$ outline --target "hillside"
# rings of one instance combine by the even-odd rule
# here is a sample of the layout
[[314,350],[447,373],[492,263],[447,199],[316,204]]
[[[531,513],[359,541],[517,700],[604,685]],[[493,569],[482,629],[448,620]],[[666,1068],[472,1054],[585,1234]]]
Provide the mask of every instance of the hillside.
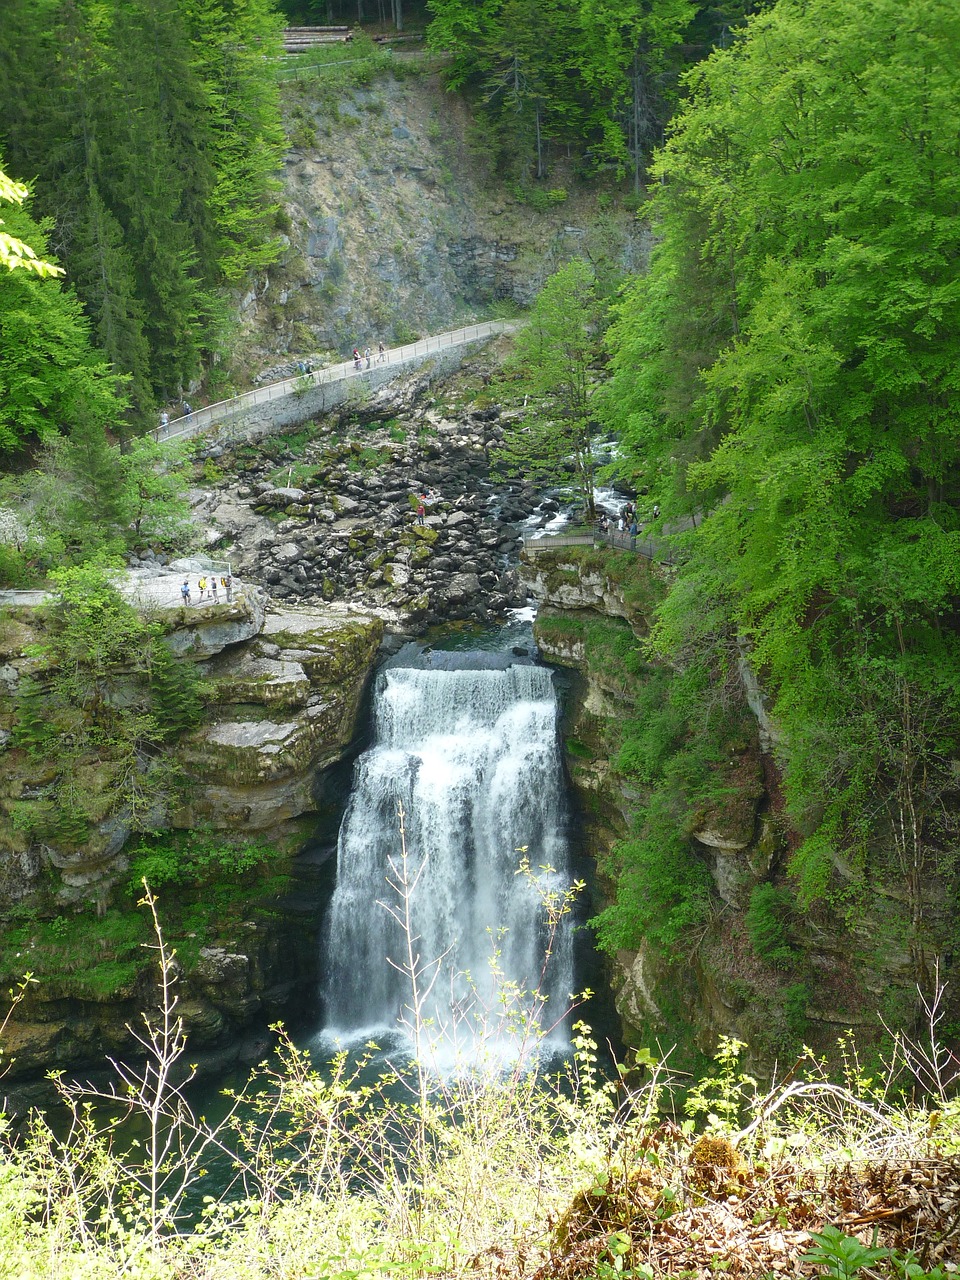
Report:
[[571,256],[585,254],[604,268],[639,269],[649,248],[647,229],[628,212],[606,212],[612,197],[600,187],[575,180],[573,161],[558,164],[544,188],[542,207],[536,208],[490,168],[476,148],[476,125],[463,98],[444,89],[440,74],[418,59],[344,84],[340,73],[322,67],[284,85],[284,109],[290,143],[283,169],[284,251],[279,264],[261,273],[239,302],[243,337],[233,368],[240,379],[251,361],[264,368],[278,357],[296,358],[329,352],[348,353],[352,347],[406,341],[481,316],[528,307],[550,273]]

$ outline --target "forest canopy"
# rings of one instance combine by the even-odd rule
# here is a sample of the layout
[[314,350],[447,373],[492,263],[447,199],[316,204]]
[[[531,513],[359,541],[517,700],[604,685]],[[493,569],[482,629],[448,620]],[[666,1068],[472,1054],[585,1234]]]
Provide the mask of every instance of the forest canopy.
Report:
[[251,0],[240,6],[221,0],[131,0],[121,5],[94,0],[7,0],[0,30],[0,142],[10,175],[30,181],[38,209],[52,217],[50,248],[63,263],[93,325],[95,339],[108,361],[129,378],[128,395],[135,411],[144,422],[157,401],[177,395],[200,371],[202,353],[215,348],[223,318],[222,290],[274,258],[275,171],[283,148],[276,79],[269,57],[279,51],[281,20],[271,0]]
[[610,336],[615,351],[607,414],[626,439],[636,476],[673,515],[699,513],[684,569],[661,612],[659,644],[673,654],[711,651],[729,664],[748,657],[771,697],[786,756],[788,799],[796,826],[808,836],[792,860],[806,898],[825,892],[838,857],[862,867],[878,824],[885,825],[915,913],[922,916],[922,883],[948,845],[942,802],[955,743],[960,683],[957,603],[960,598],[960,158],[959,9],[946,0],[782,0],[750,21],[746,36],[686,74],[686,96],[652,172],[660,184],[651,208],[657,246],[649,274],[627,285]]

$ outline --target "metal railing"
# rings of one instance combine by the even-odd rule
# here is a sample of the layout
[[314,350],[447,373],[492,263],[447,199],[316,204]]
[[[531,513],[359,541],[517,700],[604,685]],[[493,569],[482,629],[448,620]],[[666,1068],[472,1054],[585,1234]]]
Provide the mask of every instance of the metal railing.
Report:
[[547,534],[539,535],[527,532],[523,533],[523,550],[530,552],[546,551],[574,546],[594,546],[605,545],[617,550],[632,552],[659,563],[676,564],[676,557],[667,543],[663,539],[644,538],[615,530],[603,534],[599,529],[592,532]]
[[365,374],[384,367],[401,366],[407,361],[423,357],[446,349],[515,330],[521,322],[490,321],[435,335],[385,351],[383,356],[373,353],[368,367],[364,359],[358,369],[352,359],[312,372],[306,372],[203,407],[156,429],[152,435],[159,442],[197,435],[226,418],[252,407],[295,394],[304,394],[318,387],[351,380],[362,380]]

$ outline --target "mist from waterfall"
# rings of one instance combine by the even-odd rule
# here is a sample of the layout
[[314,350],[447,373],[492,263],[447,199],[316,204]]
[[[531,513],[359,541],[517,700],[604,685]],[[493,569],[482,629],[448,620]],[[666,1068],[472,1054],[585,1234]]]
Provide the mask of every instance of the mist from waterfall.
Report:
[[[402,802],[405,821],[411,936],[423,970],[422,986],[434,982],[421,1011],[436,1057],[458,1061],[481,1041],[509,1054],[510,1040],[525,1039],[525,1010],[533,1009],[544,1030],[561,1018],[573,988],[573,947],[568,919],[556,932],[548,961],[544,956],[551,938],[543,894],[562,896],[569,883],[565,806],[557,731],[557,704],[549,670],[491,654],[402,656],[380,673],[375,691],[373,744],[357,762],[352,794],[339,836],[337,885],[330,906],[325,939],[325,994],[328,1033],[349,1041],[413,1021],[405,932],[393,916],[404,911],[402,897],[387,882],[403,875],[398,806]],[[524,847],[535,878],[517,873]],[[552,1043],[567,1042],[562,1024],[551,1033]],[[532,994],[536,990],[548,998],[540,1011]]]

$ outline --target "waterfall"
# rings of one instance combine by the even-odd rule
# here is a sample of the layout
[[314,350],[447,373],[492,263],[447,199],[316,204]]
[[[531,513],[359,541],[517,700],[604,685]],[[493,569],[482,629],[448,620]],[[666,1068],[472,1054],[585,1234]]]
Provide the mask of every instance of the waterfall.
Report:
[[[519,1005],[536,1006],[533,990],[548,998],[537,1019],[545,1029],[561,1018],[573,987],[572,943],[568,921],[555,934],[548,963],[544,957],[551,935],[543,895],[562,897],[568,883],[564,796],[557,733],[557,704],[549,671],[511,661],[506,655],[433,653],[412,658],[406,650],[377,677],[373,744],[357,762],[353,791],[339,836],[337,884],[330,907],[324,947],[328,1032],[350,1037],[411,1021],[411,983],[397,968],[406,962],[406,935],[386,908],[402,909],[402,900],[388,884],[390,858],[397,867],[402,856],[397,804],[405,810],[408,881],[417,881],[410,897],[411,935],[432,988],[422,1011],[435,1044],[459,1054],[471,1039],[505,1039],[507,1027],[525,1023]],[[517,873],[523,846],[535,877]]]

